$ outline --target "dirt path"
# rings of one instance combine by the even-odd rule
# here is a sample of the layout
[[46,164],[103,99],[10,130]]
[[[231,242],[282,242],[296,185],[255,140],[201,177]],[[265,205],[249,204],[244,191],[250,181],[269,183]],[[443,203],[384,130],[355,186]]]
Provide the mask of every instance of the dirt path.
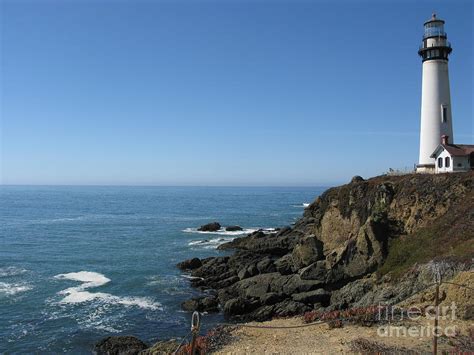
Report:
[[[378,326],[367,327],[350,325],[340,328],[330,329],[326,323],[309,327],[293,329],[260,329],[241,327],[232,331],[233,341],[215,353],[220,354],[313,354],[348,353],[365,350],[360,346],[375,346],[374,350],[384,350],[392,352],[398,351],[405,352],[409,350],[419,353],[428,353],[432,351],[432,338],[425,336],[414,337],[410,336],[395,336],[386,337],[378,335]],[[468,337],[468,329],[474,326],[473,321],[443,321],[440,325],[444,327],[449,325],[456,326],[465,342]],[[289,318],[260,323],[247,323],[255,325],[278,326],[291,326],[304,324],[301,318]],[[458,341],[446,338],[439,338],[439,350],[453,350]],[[423,326],[427,327],[434,323],[424,318],[418,321],[405,324],[396,324],[399,326],[414,327],[418,329]]]

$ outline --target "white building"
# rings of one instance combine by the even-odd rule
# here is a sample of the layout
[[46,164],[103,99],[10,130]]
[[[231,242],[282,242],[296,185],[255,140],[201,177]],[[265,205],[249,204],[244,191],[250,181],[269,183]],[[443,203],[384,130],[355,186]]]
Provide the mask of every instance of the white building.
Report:
[[442,136],[442,141],[435,150],[431,156],[435,161],[435,173],[455,172],[468,171],[474,168],[474,145],[461,145],[449,144],[447,136]]
[[419,162],[416,166],[416,171],[423,173],[434,173],[464,171],[472,169],[474,165],[474,146],[449,144],[448,139],[454,143],[449,79],[448,66],[448,57],[452,51],[451,45],[447,40],[447,35],[444,29],[445,22],[433,14],[432,18],[424,23],[424,33],[422,43],[418,52],[422,59],[422,94]]

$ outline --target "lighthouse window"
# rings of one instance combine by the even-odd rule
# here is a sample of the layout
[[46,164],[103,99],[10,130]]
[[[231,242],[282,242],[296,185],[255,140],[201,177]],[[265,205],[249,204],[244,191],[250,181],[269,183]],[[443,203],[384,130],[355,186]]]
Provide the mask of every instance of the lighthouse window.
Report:
[[450,157],[446,157],[445,160],[445,167],[448,168],[450,167]]
[[441,158],[438,158],[438,168],[442,168],[443,166],[443,158],[439,157]]
[[444,124],[445,123],[448,121],[448,112],[447,107],[446,105],[442,105],[441,108],[441,112],[442,110],[441,115],[442,116],[441,119]]

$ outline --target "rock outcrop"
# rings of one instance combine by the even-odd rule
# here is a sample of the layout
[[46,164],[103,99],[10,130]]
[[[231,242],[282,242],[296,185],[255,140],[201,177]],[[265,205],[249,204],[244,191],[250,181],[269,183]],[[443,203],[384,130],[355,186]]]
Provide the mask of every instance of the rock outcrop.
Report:
[[217,222],[213,222],[200,226],[198,229],[198,231],[211,232],[215,232],[221,229],[221,225]]
[[[349,184],[329,189],[306,208],[303,217],[291,227],[286,227],[272,233],[258,231],[222,245],[221,250],[233,249],[235,254],[183,262],[177,266],[197,277],[191,281],[193,286],[203,290],[214,289],[217,295],[216,300],[227,316],[241,320],[263,320],[280,316],[290,316],[314,309],[341,309],[356,305],[367,305],[382,301],[392,301],[417,291],[416,286],[428,271],[419,271],[415,276],[406,278],[403,284],[392,286],[389,276],[382,277],[378,272],[389,256],[397,255],[393,246],[411,238],[419,238],[427,228],[444,228],[443,233],[449,235],[451,227],[465,232],[462,240],[450,239],[454,243],[467,243],[473,239],[474,219],[472,212],[474,208],[474,172],[457,174],[386,176],[366,180],[355,176]],[[450,255],[442,249],[434,255],[423,253],[408,260],[403,254],[400,262],[404,265],[428,262],[433,256],[458,258],[457,244],[452,246]],[[190,309],[200,309],[195,303]]]
[[98,342],[95,347],[95,353],[99,355],[135,355],[139,353],[139,352],[148,348],[148,345],[139,339],[135,337],[131,336],[110,336]]

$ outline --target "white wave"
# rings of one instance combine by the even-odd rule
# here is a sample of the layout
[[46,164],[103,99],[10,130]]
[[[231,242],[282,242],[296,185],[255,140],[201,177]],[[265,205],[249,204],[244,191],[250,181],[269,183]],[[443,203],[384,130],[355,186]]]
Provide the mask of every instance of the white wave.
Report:
[[20,268],[13,266],[8,266],[10,267],[6,267],[0,268],[0,277],[3,277],[16,276],[24,273],[28,271],[27,270],[22,268]]
[[209,231],[199,231],[198,228],[187,228],[183,230],[183,232],[190,233],[204,234],[217,235],[231,236],[235,236],[253,233],[254,232],[258,230],[258,228],[252,228],[244,229],[240,231],[226,231],[225,228],[222,228],[217,231],[213,232]]
[[202,247],[206,249],[214,249],[218,247],[218,246],[227,242],[229,242],[235,239],[235,237],[229,237],[227,238],[218,238],[207,240],[199,240],[191,241],[187,244],[190,246],[197,246]]
[[182,231],[192,233],[204,234],[217,235],[221,235],[224,237],[210,239],[196,240],[190,241],[187,245],[197,247],[195,246],[201,247],[205,249],[215,249],[219,246],[225,243],[230,242],[236,238],[241,235],[247,235],[259,230],[265,233],[271,233],[275,231],[275,228],[249,228],[242,231],[234,232],[229,232],[222,229],[216,232],[205,232],[199,231],[195,228],[188,228]]
[[299,205],[292,205],[292,207],[299,208],[305,208],[309,207],[310,203],[303,203]]
[[15,283],[10,283],[0,282],[0,295],[4,295],[11,296],[16,294],[19,293],[28,291],[32,289],[32,286],[28,285],[29,284]]
[[94,272],[86,271],[82,271],[78,272],[74,272],[65,274],[60,274],[53,277],[59,279],[64,279],[83,282],[84,284],[80,286],[83,289],[101,286],[111,281],[111,280],[106,277],[102,274]]
[[188,279],[193,280],[197,279],[204,280],[204,278],[195,276],[193,276],[189,275],[185,274],[180,275],[184,278]]
[[262,231],[265,233],[270,233],[275,231],[275,228],[265,228],[249,227],[251,228],[247,228],[240,231],[226,231],[225,228],[222,228],[217,231],[212,232],[210,231],[199,231],[198,228],[187,228],[183,230],[182,231],[186,233],[205,234],[212,235],[233,236],[237,236],[249,234],[253,233],[257,231]]
[[87,271],[76,272],[56,275],[54,278],[59,279],[64,279],[82,282],[79,286],[68,288],[59,292],[58,294],[66,296],[59,302],[65,304],[74,304],[98,300],[111,304],[117,304],[127,306],[136,306],[143,309],[162,310],[161,304],[144,297],[120,297],[108,293],[98,292],[94,293],[87,291],[87,289],[101,286],[106,284],[112,280],[99,273]]

